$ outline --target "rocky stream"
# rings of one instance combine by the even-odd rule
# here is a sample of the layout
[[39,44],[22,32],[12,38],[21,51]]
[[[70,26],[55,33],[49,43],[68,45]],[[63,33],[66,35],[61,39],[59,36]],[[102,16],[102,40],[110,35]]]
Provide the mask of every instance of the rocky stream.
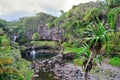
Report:
[[[60,49],[54,49],[50,48],[43,46],[45,47],[34,48],[36,49],[31,49],[31,52],[33,51],[32,50],[35,50],[34,54],[29,53],[31,54],[28,54],[28,51],[30,50],[26,50],[26,54],[27,53],[25,57],[27,60],[31,61],[31,66],[29,68],[33,70],[34,70],[34,74],[32,80],[84,80],[82,79],[84,72],[84,71],[81,66],[77,66],[73,64],[71,60],[73,58],[68,58],[69,60],[64,59],[64,56],[57,51]],[[89,74],[89,80],[120,80],[120,68],[110,67],[110,65],[106,63],[104,62],[106,61],[103,61],[102,66],[97,67],[93,69],[92,70]],[[67,57],[71,57],[74,55],[71,55]]]

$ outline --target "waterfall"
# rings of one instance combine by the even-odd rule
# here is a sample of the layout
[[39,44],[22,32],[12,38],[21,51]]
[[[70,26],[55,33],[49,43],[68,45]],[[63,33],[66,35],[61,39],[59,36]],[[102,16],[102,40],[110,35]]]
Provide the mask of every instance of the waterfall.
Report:
[[34,48],[32,48],[32,51],[31,49],[30,53],[33,59],[35,59],[36,50],[35,52]]
[[17,38],[18,37],[14,35],[13,38],[14,43],[15,42]]

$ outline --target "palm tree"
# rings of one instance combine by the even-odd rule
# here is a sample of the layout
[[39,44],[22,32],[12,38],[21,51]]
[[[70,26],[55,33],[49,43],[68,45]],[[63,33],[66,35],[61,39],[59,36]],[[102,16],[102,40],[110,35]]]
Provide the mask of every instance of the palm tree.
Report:
[[87,61],[85,68],[85,72],[84,77],[83,75],[84,80],[88,80],[88,72],[90,71],[89,67],[93,65],[91,64],[96,55],[100,54],[102,47],[102,46],[108,42],[107,32],[104,27],[102,23],[98,20],[98,24],[96,26],[95,32],[94,30],[93,32],[89,38],[89,48],[91,52],[88,60]]

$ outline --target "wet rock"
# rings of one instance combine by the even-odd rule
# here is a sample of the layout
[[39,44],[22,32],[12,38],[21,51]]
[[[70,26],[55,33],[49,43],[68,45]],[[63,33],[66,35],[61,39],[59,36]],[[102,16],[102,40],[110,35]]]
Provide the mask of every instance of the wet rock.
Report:
[[80,67],[76,67],[76,66],[70,63],[67,63],[63,66],[57,65],[55,66],[54,71],[55,75],[59,77],[60,80],[82,80],[82,74],[80,70],[81,68]]
[[40,73],[39,72],[39,69],[38,69],[33,72],[36,74]]
[[40,76],[38,74],[34,74],[33,77],[33,78],[38,77]]
[[73,60],[75,57],[75,53],[66,53],[68,54],[63,54],[62,59],[69,60]]
[[[45,72],[49,72],[47,73],[48,75],[50,71],[51,72],[54,74],[49,74],[54,76],[54,79],[51,80],[84,80],[82,79],[83,75],[82,68],[80,66],[76,66],[73,64],[69,62],[64,62],[63,64],[62,59],[62,54],[61,54],[59,55],[58,55],[52,58],[53,59],[39,60],[32,62],[32,65],[34,69],[34,73],[35,75],[40,73],[40,71]],[[87,80],[120,80],[120,76],[119,72],[117,73],[111,70],[106,70],[99,68],[95,68],[95,70],[91,71],[88,76],[89,76],[89,79]],[[37,79],[32,79],[35,80]]]

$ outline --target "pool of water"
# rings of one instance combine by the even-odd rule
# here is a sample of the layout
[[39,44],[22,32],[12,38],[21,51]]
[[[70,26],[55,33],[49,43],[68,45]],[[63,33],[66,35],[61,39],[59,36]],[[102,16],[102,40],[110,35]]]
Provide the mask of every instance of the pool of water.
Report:
[[[25,59],[31,62],[36,61],[42,61],[47,59],[51,59],[56,55],[52,54],[46,54],[44,55],[40,54],[37,54],[33,55],[27,55],[23,57]],[[43,70],[39,69],[39,74],[38,72],[39,77],[34,78],[31,80],[57,80],[59,79],[55,79],[54,75],[55,77],[54,73],[49,71],[45,72]]]
[[52,54],[48,54],[44,55],[38,54],[34,54],[36,55],[27,55],[23,57],[25,59],[32,62],[32,61],[39,60],[43,60],[52,58],[52,57],[56,55]]
[[53,72],[45,72],[41,70],[39,72],[39,77],[33,79],[36,80],[57,80],[59,79],[55,79],[54,76]]

